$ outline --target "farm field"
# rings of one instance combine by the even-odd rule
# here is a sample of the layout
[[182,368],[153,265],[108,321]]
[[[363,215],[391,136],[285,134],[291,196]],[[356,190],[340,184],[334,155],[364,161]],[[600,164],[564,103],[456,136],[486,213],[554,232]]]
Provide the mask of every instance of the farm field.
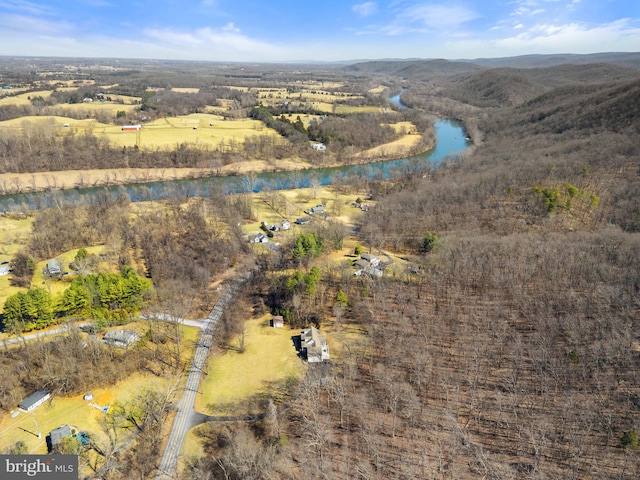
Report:
[[40,96],[46,99],[52,94],[52,90],[46,90],[44,91],[22,93],[15,95],[8,96],[4,96],[0,97],[0,106],[6,106],[11,105],[18,106],[27,105],[31,105],[30,97]]
[[[52,127],[57,135],[89,132],[100,138],[108,140],[110,145],[122,147],[134,147],[138,141],[141,149],[171,149],[182,143],[209,148],[226,147],[231,150],[236,144],[241,143],[248,137],[264,135],[280,138],[277,132],[264,126],[262,122],[252,119],[226,120],[215,114],[192,114],[183,116],[159,119],[144,125],[141,131],[123,131],[121,126],[104,124],[92,119],[77,120],[69,117],[52,116],[46,117],[30,116],[13,119],[0,122],[0,130],[23,131],[27,128]],[[104,106],[115,110],[132,109],[134,105],[105,104]],[[73,108],[92,110],[95,104],[74,104]]]
[[412,148],[419,144],[421,141],[421,135],[414,134],[417,132],[416,126],[409,122],[400,122],[390,125],[399,133],[404,133],[404,135],[396,140],[373,148],[363,152],[358,155],[359,157],[366,158],[384,157],[390,155],[396,157],[409,154]]
[[[72,103],[74,104],[63,103],[52,106],[52,108],[60,108],[83,112],[90,111],[101,111],[116,112],[119,110],[129,111],[141,101],[140,97],[136,97],[121,95],[114,95],[108,94],[112,101],[102,102],[97,100],[92,102]],[[31,105],[31,98],[40,97],[47,99],[51,96],[53,90],[44,90],[40,91],[32,91],[9,96],[0,97],[0,106],[7,106],[12,105],[16,106]],[[77,90],[77,87],[60,87],[56,90],[65,91],[72,91]]]

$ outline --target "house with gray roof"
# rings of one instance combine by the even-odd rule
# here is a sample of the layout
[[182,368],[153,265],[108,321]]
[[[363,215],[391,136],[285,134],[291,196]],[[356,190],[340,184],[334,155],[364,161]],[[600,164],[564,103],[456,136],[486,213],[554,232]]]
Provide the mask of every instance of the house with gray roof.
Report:
[[47,438],[47,442],[48,450],[52,451],[54,447],[60,443],[65,438],[73,436],[73,431],[69,425],[63,425],[53,430],[52,430]]
[[103,338],[103,341],[108,345],[126,349],[134,343],[141,337],[140,334],[130,330],[113,330],[106,333]]
[[300,349],[303,357],[310,363],[318,363],[330,360],[329,351],[326,339],[326,336],[322,336],[317,328],[313,327],[309,327],[301,331],[300,338]]
[[18,406],[22,411],[29,412],[35,410],[39,406],[46,401],[51,397],[50,393],[44,390],[39,390],[34,393],[19,403]]

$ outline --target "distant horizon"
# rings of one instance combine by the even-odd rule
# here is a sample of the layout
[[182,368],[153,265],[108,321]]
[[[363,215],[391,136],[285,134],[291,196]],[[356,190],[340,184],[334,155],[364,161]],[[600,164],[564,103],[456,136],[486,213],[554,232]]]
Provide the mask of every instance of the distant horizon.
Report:
[[583,54],[569,52],[548,54],[542,53],[536,53],[508,56],[491,56],[472,58],[455,58],[433,57],[420,58],[416,57],[400,58],[366,58],[328,61],[299,60],[283,61],[241,61],[201,60],[170,58],[147,58],[100,56],[72,56],[50,55],[22,55],[0,54],[0,58],[42,59],[47,60],[73,60],[77,61],[90,60],[105,62],[111,60],[115,61],[142,62],[210,63],[244,65],[332,65],[352,65],[361,63],[376,62],[420,62],[439,61],[471,63],[476,62],[487,62],[514,59],[524,59],[528,57],[546,57],[550,58],[567,56],[576,57],[640,55],[640,49],[636,51],[603,51]]
[[352,1],[327,0],[318,5],[292,0],[282,0],[275,5],[265,0],[198,0],[187,2],[180,0],[45,0],[34,2],[27,0],[0,0],[0,56],[80,58],[112,58],[254,63],[349,63],[381,59],[455,59],[502,58],[528,55],[591,54],[603,52],[636,52],[640,43],[640,6],[636,0],[418,0]]

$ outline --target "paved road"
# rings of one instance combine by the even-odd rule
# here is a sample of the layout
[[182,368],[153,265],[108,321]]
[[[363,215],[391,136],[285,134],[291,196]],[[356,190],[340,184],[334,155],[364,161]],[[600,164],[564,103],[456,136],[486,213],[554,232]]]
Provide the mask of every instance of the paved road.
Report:
[[19,336],[0,341],[0,348],[9,345],[16,344],[24,341],[28,341],[60,333],[67,332],[73,328],[79,328],[90,324],[90,322],[84,322],[77,324],[67,324],[51,329],[47,330]]
[[183,394],[177,405],[177,411],[172,429],[169,436],[156,478],[158,480],[165,480],[174,478],[177,462],[185,435],[192,425],[192,418],[195,414],[194,405],[202,372],[212,344],[215,328],[227,305],[231,302],[238,287],[247,280],[248,276],[240,278],[230,285],[217,302],[209,316],[205,320],[206,326],[197,347],[193,362],[185,386]]

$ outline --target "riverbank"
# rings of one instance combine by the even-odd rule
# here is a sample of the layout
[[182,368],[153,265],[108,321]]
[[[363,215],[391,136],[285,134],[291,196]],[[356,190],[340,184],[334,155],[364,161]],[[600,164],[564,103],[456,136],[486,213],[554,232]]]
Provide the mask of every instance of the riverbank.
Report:
[[[283,159],[276,162],[263,160],[239,161],[216,169],[196,168],[124,168],[57,171],[26,173],[10,173],[0,174],[0,195],[9,195],[59,190],[83,189],[84,188],[138,184],[176,180],[282,172],[293,172],[317,167],[307,162],[294,159]],[[338,167],[348,165],[360,165],[385,160],[395,160],[410,155],[421,140],[423,136],[409,133],[397,140],[354,155],[351,162],[326,164],[321,167],[325,168]],[[433,148],[432,144],[427,148]]]

